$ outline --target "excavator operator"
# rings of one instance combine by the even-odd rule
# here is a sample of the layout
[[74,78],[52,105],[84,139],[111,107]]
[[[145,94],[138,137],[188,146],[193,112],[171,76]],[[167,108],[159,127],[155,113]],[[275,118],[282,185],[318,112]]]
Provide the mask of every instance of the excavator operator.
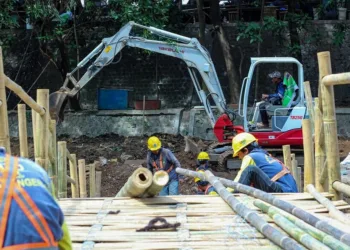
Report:
[[51,181],[46,172],[38,165],[28,159],[13,157],[6,153],[4,148],[0,148],[0,249],[59,249],[66,250],[73,249],[67,227],[64,221],[64,216],[53,195],[53,186]]
[[[242,161],[241,167],[234,181],[246,185],[252,186],[263,191],[276,193],[293,192],[298,192],[296,183],[288,168],[281,162],[277,159],[273,158],[268,152],[264,150],[258,145],[257,140],[252,134],[243,132],[235,136],[232,141],[233,157],[239,157]],[[232,192],[234,190],[230,189],[228,190]]]
[[278,71],[274,71],[268,75],[271,79],[272,83],[276,85],[276,89],[275,93],[271,94],[262,94],[262,99],[263,101],[257,104],[259,108],[262,123],[257,123],[257,127],[262,128],[268,128],[269,126],[268,115],[266,109],[269,104],[276,105],[280,105],[282,104],[282,100],[284,96],[285,88],[282,77],[281,73]]
[[175,170],[177,167],[181,167],[179,162],[173,153],[169,149],[163,148],[161,142],[158,137],[152,136],[148,140],[148,148],[149,150],[147,156],[147,167],[151,172],[163,170],[169,174],[169,181],[167,185],[163,188],[159,194],[160,196],[173,195],[179,195],[179,179],[182,183],[183,176],[178,175]]

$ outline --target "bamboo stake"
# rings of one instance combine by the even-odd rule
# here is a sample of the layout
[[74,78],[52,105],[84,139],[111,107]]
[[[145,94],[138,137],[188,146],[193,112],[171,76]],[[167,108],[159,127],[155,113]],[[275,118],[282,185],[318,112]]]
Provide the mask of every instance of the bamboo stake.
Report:
[[79,187],[80,193],[80,198],[85,198],[87,197],[86,186],[86,174],[85,161],[84,159],[80,159],[79,161],[78,159],[79,173],[79,179],[80,189]]
[[[350,234],[346,233],[343,231],[331,225],[327,222],[318,218],[312,214],[286,201],[279,199],[275,196],[271,194],[262,191],[249,186],[243,185],[239,183],[226,179],[222,178],[218,178],[223,185],[234,189],[240,192],[254,197],[260,199],[281,209],[287,212],[292,214],[302,220],[322,231],[334,237],[349,246],[350,246]],[[204,174],[186,169],[180,168],[176,168],[176,172],[179,174],[193,177],[197,177],[204,181],[208,181]]]
[[79,184],[78,180],[77,165],[76,155],[75,154],[71,154],[69,155],[70,157],[69,163],[70,169],[70,177],[76,182],[75,185],[71,185],[72,197],[73,198],[79,198]]
[[96,162],[94,162],[94,163],[90,165],[89,182],[89,191],[90,197],[95,197],[96,193],[96,176],[95,172],[96,166]]
[[247,207],[237,199],[229,192],[226,189],[220,181],[208,170],[205,173],[206,178],[216,190],[220,195],[225,202],[238,214],[256,228],[260,232],[269,239],[279,246],[285,249],[305,249],[295,241],[281,233],[280,231],[273,227],[255,212]]
[[[255,200],[254,205],[261,209],[263,212],[271,214],[279,214],[283,216],[293,223],[298,227],[316,239],[320,241],[332,249],[337,250],[342,250],[349,249],[349,247],[345,244],[339,241],[333,237],[313,227],[301,220],[292,215],[281,210],[277,208],[259,200]],[[312,248],[315,246],[311,246]]]
[[311,124],[309,119],[303,119],[302,124],[303,135],[304,155],[304,190],[306,190],[306,186],[309,184],[314,184],[314,163],[313,150],[313,146],[311,130]]
[[6,87],[13,91],[18,97],[32,109],[36,111],[39,115],[43,116],[45,113],[46,108],[40,105],[40,104],[36,102],[23,90],[21,86],[20,86],[9,78],[5,76],[5,83]]
[[49,154],[51,151],[52,159],[51,165],[52,167],[52,175],[51,177],[53,181],[53,183],[55,187],[56,193],[56,197],[58,197],[58,180],[57,157],[57,145],[56,126],[56,121],[54,120],[50,120],[49,129],[51,132],[51,143],[49,151]]
[[266,203],[264,203],[258,200],[255,200],[254,203],[255,206],[259,207],[262,211],[266,213],[273,219],[275,223],[290,235],[296,240],[302,244],[309,249],[314,250],[320,250],[322,249],[324,250],[331,249],[325,245],[311,236],[307,233],[294,224],[286,218],[277,212],[265,205]]
[[[324,144],[324,131],[323,126],[322,115],[321,111],[319,107],[319,98],[314,98],[315,106],[314,114],[315,124],[315,176],[315,182],[316,190],[320,192],[326,191],[328,190],[327,185],[329,184],[323,185],[324,181],[321,181],[322,172],[326,167],[325,163],[326,161],[326,157],[324,149],[325,145]],[[324,176],[327,177],[327,175]]]
[[102,175],[102,171],[96,171],[96,196],[94,197],[101,197],[101,189]]
[[[49,168],[48,162],[49,164],[48,154],[49,144],[48,146],[49,140],[49,114],[50,113],[46,112],[42,115],[38,114],[36,114],[36,131],[35,133],[37,138],[36,143],[38,144],[37,149],[37,154],[35,155],[35,159],[36,163],[43,167],[47,172]],[[37,92],[37,100],[38,104],[42,106],[45,110],[49,110],[49,90],[47,89],[38,89]]]
[[146,168],[140,167],[135,170],[131,176],[130,176],[125,184],[117,194],[116,197],[139,197],[143,195],[147,189],[151,186],[152,182],[152,173]]
[[350,197],[350,186],[346,184],[339,181],[335,181],[333,184],[333,188],[339,192],[341,192],[345,194]]
[[66,147],[67,143],[64,141],[61,141],[57,142],[57,148],[58,154],[57,158],[58,162],[58,198],[67,198],[67,162]]
[[0,147],[5,147],[7,153],[11,154],[10,142],[9,129],[8,118],[7,107],[6,94],[5,81],[5,77],[6,77],[4,73],[3,60],[2,49],[0,45],[0,100],[2,101],[2,105],[0,107],[0,125],[1,123],[0,130]]
[[38,153],[38,145],[36,135],[36,113],[32,108],[31,112],[32,118],[32,133],[33,137],[34,153],[34,159],[35,157]]
[[295,156],[294,152],[292,155],[291,153],[291,172],[295,180],[297,179],[297,171],[298,163],[295,157]]
[[335,219],[345,224],[350,225],[350,219],[343,213],[337,209],[331,201],[317,192],[313,185],[308,185],[307,188],[308,192],[320,203],[326,207],[329,211],[330,216]]
[[303,182],[302,181],[301,174],[302,172],[301,167],[297,167],[297,173],[296,180],[298,188],[298,190],[300,193],[303,189],[303,185],[302,187]]
[[290,145],[283,145],[283,149],[284,163],[289,169],[292,169],[291,153]]
[[321,52],[317,54],[318,58],[319,64],[323,63],[324,70],[320,75],[322,88],[323,102],[322,100],[323,110],[323,119],[325,135],[325,143],[327,155],[328,177],[329,182],[328,184],[330,192],[335,194],[335,199],[340,199],[339,193],[332,186],[333,182],[341,180],[340,173],[339,147],[338,142],[337,128],[334,97],[334,85],[345,84],[350,84],[350,73],[346,73],[330,75],[332,72],[331,67],[330,52]]
[[312,95],[311,91],[310,82],[309,81],[305,81],[304,84],[305,96],[307,108],[309,114],[309,118],[311,122],[311,129],[312,135],[314,132],[314,116],[315,118],[314,111],[312,101]]
[[162,170],[154,173],[152,183],[150,187],[145,191],[144,196],[145,197],[152,197],[158,195],[159,193],[163,188],[169,181],[169,176],[167,172]]
[[26,105],[24,104],[19,104],[18,107],[18,124],[19,132],[20,152],[20,156],[26,158],[30,157],[29,156],[28,151],[27,129],[26,110]]

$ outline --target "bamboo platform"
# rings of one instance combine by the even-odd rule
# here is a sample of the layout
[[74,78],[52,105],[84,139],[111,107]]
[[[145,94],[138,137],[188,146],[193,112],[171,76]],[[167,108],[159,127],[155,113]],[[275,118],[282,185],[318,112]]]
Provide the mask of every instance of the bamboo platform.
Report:
[[[145,250],[154,249],[280,249],[259,232],[234,213],[230,207],[220,197],[206,196],[169,196],[143,199],[121,198],[64,199],[59,202],[64,212],[75,249],[140,249]],[[321,205],[308,193],[300,193],[296,194],[276,194],[276,196],[310,212],[316,213],[320,216],[328,217],[328,211]],[[136,232],[137,229],[144,228],[154,217],[163,217],[170,223],[180,222],[181,224],[176,231],[169,229],[144,232]],[[253,204],[254,198],[241,194],[237,194],[238,199],[251,209],[259,211]],[[350,208],[349,204],[341,200],[332,202],[337,208],[344,211]],[[259,212],[261,216],[274,226],[277,227],[267,215]],[[322,193],[325,197],[332,198],[330,193]]]

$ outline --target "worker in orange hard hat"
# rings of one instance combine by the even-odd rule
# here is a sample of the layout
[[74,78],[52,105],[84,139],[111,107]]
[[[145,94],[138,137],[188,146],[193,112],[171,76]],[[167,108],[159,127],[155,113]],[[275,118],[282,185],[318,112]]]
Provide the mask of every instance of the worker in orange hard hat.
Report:
[[177,174],[175,169],[181,166],[179,162],[175,156],[169,149],[163,148],[160,139],[152,135],[148,140],[148,148],[149,150],[147,156],[147,168],[153,173],[156,171],[162,170],[166,171],[169,175],[169,181],[167,185],[163,188],[159,194],[160,196],[171,195],[179,195],[179,179],[182,183],[183,177]]
[[46,172],[37,164],[27,159],[14,157],[6,154],[5,149],[0,147],[0,249],[73,249],[67,227],[64,221],[64,216],[59,206],[53,197],[54,192],[52,183]]
[[242,184],[249,185],[267,192],[274,192],[278,193],[287,192],[298,192],[296,183],[288,168],[281,162],[277,159],[274,158],[267,152],[258,146],[257,140],[251,133],[240,133],[233,138],[232,143],[233,153],[234,151],[233,157],[239,157],[242,161],[241,167],[234,181]]

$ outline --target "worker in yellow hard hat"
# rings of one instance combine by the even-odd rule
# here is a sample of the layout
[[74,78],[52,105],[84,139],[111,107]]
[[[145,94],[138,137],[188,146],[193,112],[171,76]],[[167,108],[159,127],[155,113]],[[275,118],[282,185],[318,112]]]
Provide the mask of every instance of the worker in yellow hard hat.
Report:
[[278,193],[287,192],[298,192],[296,183],[288,168],[281,162],[277,159],[273,158],[268,152],[259,147],[257,139],[252,134],[243,132],[235,136],[232,141],[233,157],[237,157],[242,160],[241,168],[234,181],[245,185],[249,185],[267,192],[274,192]]
[[155,136],[151,136],[148,140],[147,145],[148,145],[147,164],[147,168],[153,173],[162,170],[166,171],[169,175],[169,181],[167,185],[163,188],[159,194],[160,196],[171,195],[179,195],[179,179],[182,183],[183,176],[177,174],[175,169],[181,166],[179,162],[175,156],[170,150],[163,147],[159,138]]
[[72,245],[67,226],[64,220],[63,212],[55,200],[53,186],[49,177],[42,167],[31,161],[29,159],[14,157],[6,153],[5,149],[0,146],[0,249],[63,249],[65,250],[72,249]]
[[[197,194],[214,195],[216,195],[217,194],[214,188],[208,181],[204,181],[197,177],[195,177],[194,180],[197,186]],[[205,171],[209,169],[209,162],[210,158],[208,153],[206,152],[200,152],[197,157],[197,166],[196,171],[204,174],[206,172]]]

